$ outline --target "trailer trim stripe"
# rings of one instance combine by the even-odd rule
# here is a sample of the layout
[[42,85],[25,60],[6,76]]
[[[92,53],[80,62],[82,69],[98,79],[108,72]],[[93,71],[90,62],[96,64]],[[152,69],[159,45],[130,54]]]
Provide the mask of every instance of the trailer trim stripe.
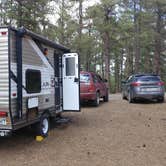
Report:
[[10,47],[11,45],[10,40],[11,36],[10,32],[11,28],[9,26],[8,28],[8,54],[9,66],[8,64],[9,68],[9,106],[10,118],[12,127],[13,129],[13,120],[11,106],[11,72],[10,74],[11,66],[11,58],[10,60],[11,51]]
[[17,88],[17,117],[20,119],[22,119],[22,35],[18,30],[16,33],[16,49],[17,65],[17,81],[18,79]]

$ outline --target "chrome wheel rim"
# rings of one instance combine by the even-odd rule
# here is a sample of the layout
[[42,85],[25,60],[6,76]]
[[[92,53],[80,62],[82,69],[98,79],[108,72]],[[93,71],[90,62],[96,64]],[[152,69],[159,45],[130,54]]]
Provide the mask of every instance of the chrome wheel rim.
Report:
[[48,123],[49,123],[47,118],[45,118],[42,123],[42,131],[45,135],[48,131],[49,125]]
[[100,102],[100,98],[98,92],[97,94],[97,102],[98,106]]

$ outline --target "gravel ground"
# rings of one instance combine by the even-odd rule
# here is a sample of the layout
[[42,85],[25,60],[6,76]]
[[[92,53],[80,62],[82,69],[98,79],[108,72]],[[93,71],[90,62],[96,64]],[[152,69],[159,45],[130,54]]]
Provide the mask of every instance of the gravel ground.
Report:
[[53,124],[48,138],[41,142],[36,142],[32,135],[32,133],[24,130],[17,132],[11,138],[0,139],[1,146],[0,147],[0,166],[166,166],[166,103],[145,102],[143,103],[130,104],[126,101],[121,99],[120,94],[110,95],[110,101],[107,103],[101,103],[99,107],[95,108],[90,106],[83,107],[81,113],[68,113],[63,114],[71,119],[71,120],[68,124],[58,125]]

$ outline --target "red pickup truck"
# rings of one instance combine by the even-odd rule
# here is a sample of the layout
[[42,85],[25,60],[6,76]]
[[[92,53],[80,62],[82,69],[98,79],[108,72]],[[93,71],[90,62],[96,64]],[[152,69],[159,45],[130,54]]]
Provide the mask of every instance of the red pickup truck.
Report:
[[100,102],[100,98],[103,98],[104,102],[108,102],[109,98],[109,92],[108,88],[107,81],[102,79],[101,76],[93,72],[81,71],[80,74],[80,91],[81,101],[89,101],[93,102],[94,106],[98,106]]

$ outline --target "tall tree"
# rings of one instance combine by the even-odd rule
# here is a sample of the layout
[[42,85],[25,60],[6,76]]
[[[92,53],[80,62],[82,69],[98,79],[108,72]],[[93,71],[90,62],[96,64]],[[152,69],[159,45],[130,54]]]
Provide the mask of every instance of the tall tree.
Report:
[[44,20],[48,23],[49,22],[47,16],[47,14],[49,14],[51,10],[52,9],[48,6],[49,0],[35,0],[37,1],[29,0],[6,0],[5,7],[3,10],[5,10],[5,17],[7,17],[6,22],[3,23],[7,25],[10,24],[20,27],[21,26],[23,26],[34,31],[40,33],[43,28],[43,24]]
[[[163,35],[162,31],[165,27],[164,20],[164,18],[166,22],[166,1],[165,4],[162,2],[164,1],[155,1],[155,5],[156,7],[155,11],[156,15],[156,22],[155,33],[156,31],[155,36],[155,54],[154,58],[155,62],[155,73],[160,75],[161,73],[162,58],[162,54],[163,50],[162,47],[164,47],[163,42],[164,42],[163,40],[162,33]],[[165,5],[164,9],[163,6],[164,5]],[[165,19],[164,17],[165,15]]]
[[140,31],[141,25],[140,26],[141,17],[140,19],[141,14],[140,16],[141,8],[141,0],[135,0],[133,1],[134,5],[133,3],[134,9],[134,38],[135,44],[134,42],[135,58],[135,73],[138,73],[140,70],[140,57],[141,59],[140,51],[141,47],[140,49]]

